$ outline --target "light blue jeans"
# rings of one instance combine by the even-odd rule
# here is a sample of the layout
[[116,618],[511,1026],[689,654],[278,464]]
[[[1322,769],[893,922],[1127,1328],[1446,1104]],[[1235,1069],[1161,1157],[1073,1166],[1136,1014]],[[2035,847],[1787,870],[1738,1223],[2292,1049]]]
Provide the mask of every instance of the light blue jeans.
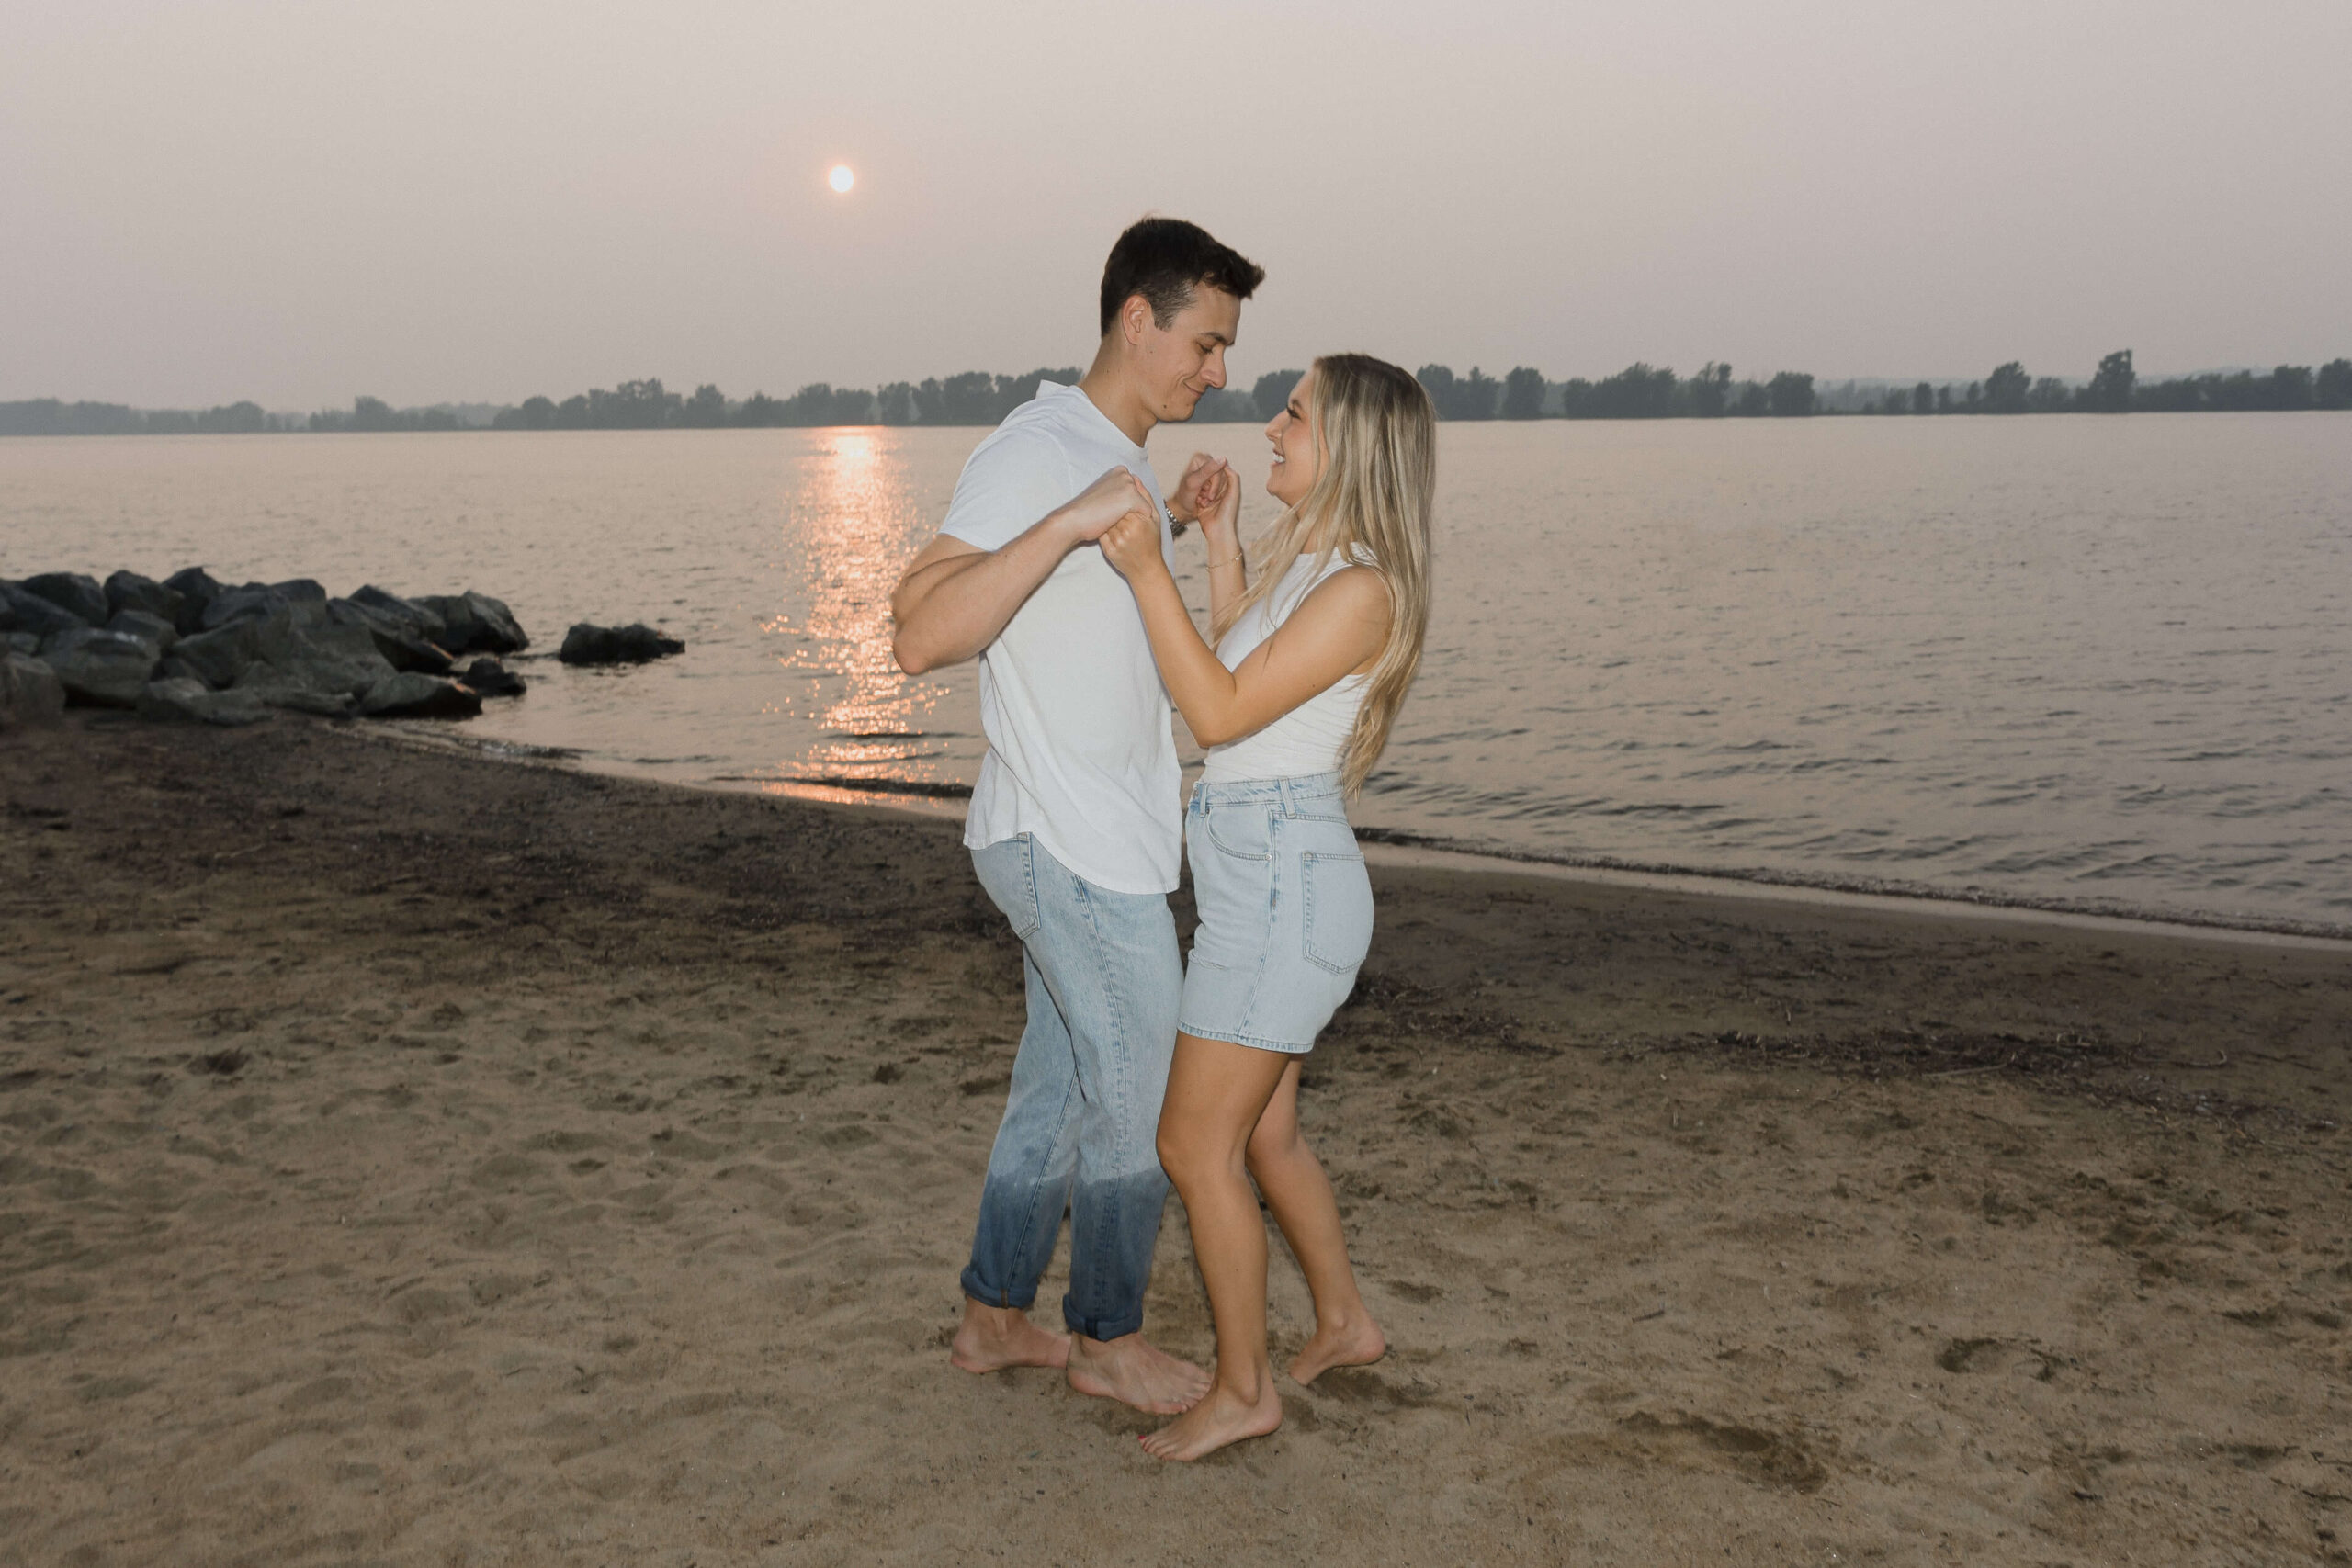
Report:
[[1072,1221],[1070,1286],[1062,1304],[1066,1325],[1074,1332],[1102,1341],[1137,1332],[1169,1182],[1158,1160],[1155,1137],[1172,1057],[1182,977],[1173,919],[1165,897],[1113,892],[1077,876],[1025,834],[973,852],[978,877],[1023,944],[1028,1019],[1012,1073],[1008,1102],[991,1153],[963,1292],[989,1306],[1029,1308],[1052,1253],[1066,1206]]

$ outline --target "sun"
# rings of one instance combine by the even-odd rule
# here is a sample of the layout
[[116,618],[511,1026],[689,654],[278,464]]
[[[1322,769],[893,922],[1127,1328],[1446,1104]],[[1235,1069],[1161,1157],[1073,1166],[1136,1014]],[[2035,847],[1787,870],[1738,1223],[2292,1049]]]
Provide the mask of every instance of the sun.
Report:
[[827,181],[832,190],[840,194],[847,194],[855,185],[855,174],[846,164],[834,165],[829,172]]

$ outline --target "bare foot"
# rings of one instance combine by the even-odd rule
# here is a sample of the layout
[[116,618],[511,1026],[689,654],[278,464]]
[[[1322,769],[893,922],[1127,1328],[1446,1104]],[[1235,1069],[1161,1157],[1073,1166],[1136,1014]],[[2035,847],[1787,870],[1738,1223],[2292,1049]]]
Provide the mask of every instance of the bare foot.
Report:
[[1324,1371],[1334,1367],[1365,1365],[1379,1360],[1385,1351],[1387,1342],[1376,1324],[1367,1315],[1347,1323],[1326,1325],[1319,1323],[1313,1337],[1287,1366],[1291,1377],[1301,1385],[1310,1383]]
[[990,1307],[967,1298],[964,1318],[951,1344],[950,1364],[979,1375],[1018,1366],[1061,1368],[1069,1361],[1071,1344],[1069,1335],[1052,1332],[1032,1324],[1023,1309]]
[[1279,1427],[1283,1413],[1281,1401],[1269,1378],[1253,1402],[1220,1385],[1179,1419],[1139,1438],[1146,1451],[1162,1461],[1191,1461],[1238,1441],[1268,1435]]
[[1150,1414],[1173,1415],[1192,1409],[1208,1390],[1211,1379],[1202,1368],[1150,1346],[1138,1332],[1104,1342],[1073,1336],[1066,1372],[1070,1386],[1081,1393],[1115,1400]]

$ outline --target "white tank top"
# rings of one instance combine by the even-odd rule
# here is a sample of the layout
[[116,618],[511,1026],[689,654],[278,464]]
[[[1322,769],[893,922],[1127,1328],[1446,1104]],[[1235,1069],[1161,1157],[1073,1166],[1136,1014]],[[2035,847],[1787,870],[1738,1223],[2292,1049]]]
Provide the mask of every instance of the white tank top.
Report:
[[[1362,703],[1368,677],[1352,673],[1247,737],[1207,750],[1204,780],[1215,784],[1272,778],[1306,776],[1337,771]],[[1316,586],[1339,570],[1370,562],[1362,558],[1353,562],[1335,556],[1317,572],[1313,556],[1302,554],[1276,588],[1229,630],[1216,650],[1222,664],[1236,669],[1283,624]]]

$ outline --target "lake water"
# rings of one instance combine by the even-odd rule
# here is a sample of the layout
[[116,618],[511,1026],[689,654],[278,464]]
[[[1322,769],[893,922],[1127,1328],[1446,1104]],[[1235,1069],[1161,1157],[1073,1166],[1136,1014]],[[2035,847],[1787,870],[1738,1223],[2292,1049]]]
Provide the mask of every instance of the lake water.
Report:
[[[1356,815],[1360,827],[1516,854],[2167,916],[2352,928],[2352,418],[2324,414],[1457,424],[1442,427],[1436,608],[1424,675]],[[956,804],[982,751],[971,665],[910,679],[889,659],[886,596],[901,565],[934,531],[978,430],[852,430],[24,440],[0,441],[0,574],[208,565],[224,580],[316,576],[340,593],[368,581],[405,593],[477,588],[507,600],[536,640],[529,694],[462,728],[469,740],[576,751],[584,765],[695,784]],[[655,621],[688,641],[683,658],[621,671],[568,671],[550,657],[570,622]],[[1250,426],[1159,431],[1152,454],[1169,478],[1195,446],[1234,457],[1257,487],[1264,446]],[[1195,539],[1180,540],[1195,604],[1204,601]],[[1274,509],[1256,494],[1244,520],[1262,525]]]

